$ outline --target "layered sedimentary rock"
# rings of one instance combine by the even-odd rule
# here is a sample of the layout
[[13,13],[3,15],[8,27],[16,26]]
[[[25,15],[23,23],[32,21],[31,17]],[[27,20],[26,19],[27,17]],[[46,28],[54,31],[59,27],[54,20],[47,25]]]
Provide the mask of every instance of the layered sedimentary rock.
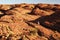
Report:
[[58,4],[16,4],[12,5],[0,5],[0,40],[60,40],[60,5]]

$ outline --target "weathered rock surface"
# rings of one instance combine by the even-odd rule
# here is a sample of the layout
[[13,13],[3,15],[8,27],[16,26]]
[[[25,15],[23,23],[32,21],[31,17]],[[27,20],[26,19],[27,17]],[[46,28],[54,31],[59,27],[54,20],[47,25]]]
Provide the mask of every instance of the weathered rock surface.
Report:
[[60,5],[58,4],[16,4],[12,5],[0,5],[0,40],[60,40]]

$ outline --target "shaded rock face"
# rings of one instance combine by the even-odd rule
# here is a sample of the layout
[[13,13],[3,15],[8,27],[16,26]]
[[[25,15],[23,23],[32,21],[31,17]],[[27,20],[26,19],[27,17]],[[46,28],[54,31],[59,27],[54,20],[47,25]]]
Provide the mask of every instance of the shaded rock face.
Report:
[[60,40],[60,5],[58,4],[16,4],[12,5],[0,5],[0,40]]

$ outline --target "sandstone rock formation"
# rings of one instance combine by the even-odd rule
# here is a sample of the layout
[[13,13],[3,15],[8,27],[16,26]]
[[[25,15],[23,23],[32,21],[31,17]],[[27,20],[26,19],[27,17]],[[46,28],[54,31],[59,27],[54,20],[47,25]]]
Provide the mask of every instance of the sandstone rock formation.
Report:
[[16,4],[12,5],[0,5],[0,40],[60,40],[60,5],[58,4]]

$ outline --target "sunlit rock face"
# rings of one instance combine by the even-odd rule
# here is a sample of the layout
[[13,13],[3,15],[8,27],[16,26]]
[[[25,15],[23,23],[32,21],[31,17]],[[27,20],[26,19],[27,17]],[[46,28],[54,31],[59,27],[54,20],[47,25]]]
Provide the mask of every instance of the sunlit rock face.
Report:
[[14,4],[12,5],[0,5],[0,40],[60,40],[60,4]]

